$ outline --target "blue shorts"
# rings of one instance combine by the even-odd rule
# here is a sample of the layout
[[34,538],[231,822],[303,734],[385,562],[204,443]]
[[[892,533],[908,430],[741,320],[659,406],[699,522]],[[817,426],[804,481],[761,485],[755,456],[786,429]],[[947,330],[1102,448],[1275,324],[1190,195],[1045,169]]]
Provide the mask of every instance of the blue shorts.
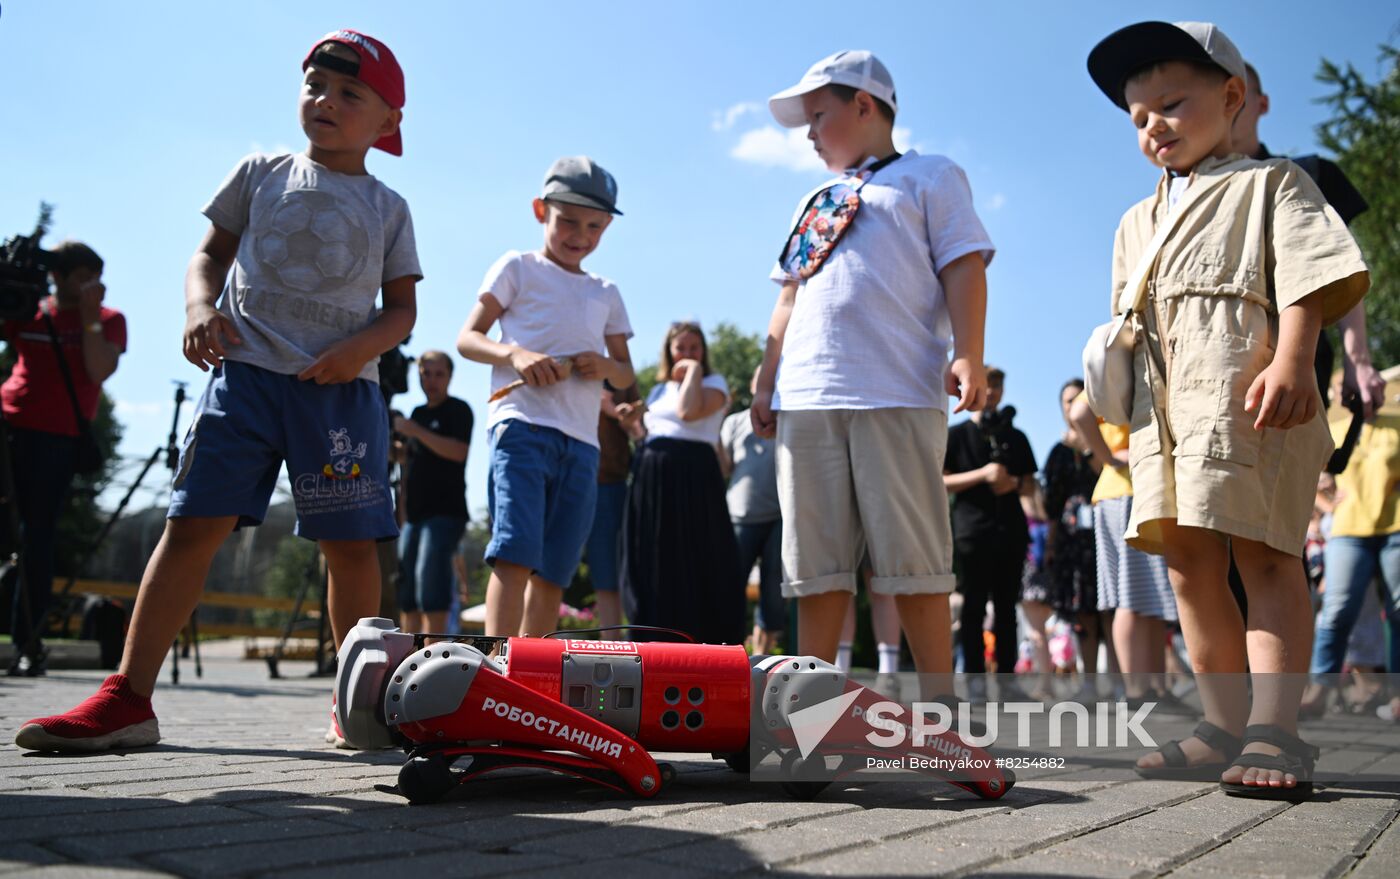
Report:
[[628,485],[625,481],[598,485],[594,519],[587,543],[587,558],[592,585],[596,592],[618,592],[621,549],[621,534],[628,490]]
[[400,569],[397,593],[399,608],[403,611],[442,612],[450,609],[454,593],[455,578],[452,561],[467,522],[464,517],[432,516],[420,522],[405,522],[399,542]]
[[513,419],[496,424],[489,430],[490,452],[488,504],[494,532],[485,552],[485,561],[493,566],[498,559],[527,568],[552,584],[568,587],[578,564],[593,521],[599,448],[570,437],[556,429]]
[[345,384],[319,385],[245,363],[226,361],[213,372],[182,446],[167,517],[238,517],[237,527],[261,524],[285,460],[297,514],[296,535],[314,540],[386,540],[398,535],[387,471],[389,434],[386,406],[377,384],[361,378]]

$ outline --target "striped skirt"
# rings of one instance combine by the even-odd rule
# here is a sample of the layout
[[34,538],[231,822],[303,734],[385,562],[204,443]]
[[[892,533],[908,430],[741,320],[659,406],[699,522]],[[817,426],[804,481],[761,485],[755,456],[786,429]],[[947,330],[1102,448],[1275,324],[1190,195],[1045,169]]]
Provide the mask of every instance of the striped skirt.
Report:
[[1132,496],[1099,501],[1094,508],[1094,522],[1098,588],[1098,609],[1103,610],[1123,608],[1142,615],[1173,621],[1178,619],[1176,604],[1163,557],[1142,552],[1127,545],[1124,539],[1132,507]]

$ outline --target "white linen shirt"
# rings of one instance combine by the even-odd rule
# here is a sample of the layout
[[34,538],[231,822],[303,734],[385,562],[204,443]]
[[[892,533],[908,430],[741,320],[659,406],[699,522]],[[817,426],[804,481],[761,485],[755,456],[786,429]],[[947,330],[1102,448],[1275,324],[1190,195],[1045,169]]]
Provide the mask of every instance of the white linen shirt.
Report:
[[[861,204],[849,228],[819,271],[800,285],[784,341],[773,401],[773,410],[908,408],[948,409],[943,382],[952,340],[951,322],[938,272],[958,258],[977,251],[989,263],[995,250],[973,207],[971,191],[962,168],[948,158],[910,151],[875,173],[859,192]],[[778,265],[769,276],[779,284],[794,280]],[[799,203],[793,226],[814,193],[815,189]]]

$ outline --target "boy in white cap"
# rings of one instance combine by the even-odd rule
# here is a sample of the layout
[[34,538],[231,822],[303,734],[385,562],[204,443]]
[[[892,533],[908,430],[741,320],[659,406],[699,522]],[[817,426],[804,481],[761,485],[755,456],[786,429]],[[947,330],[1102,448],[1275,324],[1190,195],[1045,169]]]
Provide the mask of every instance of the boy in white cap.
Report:
[[873,565],[872,592],[893,595],[927,696],[951,699],[951,626],[948,597],[955,584],[943,464],[948,432],[947,394],[960,397],[955,411],[980,410],[986,393],[983,347],[987,264],[995,251],[975,211],[963,170],[946,157],[897,152],[892,135],[897,104],[893,79],[871,52],[846,50],[815,63],[798,84],[772,97],[768,105],[778,122],[790,128],[805,125],[818,157],[841,178],[818,189],[800,204],[786,248],[770,277],[781,285],[751,411],[756,434],[776,438],[785,596],[798,598],[800,652],[833,661],[864,548]]
[[[1126,212],[1116,233],[1113,267],[1114,313],[1121,313],[1120,292],[1147,291],[1131,315],[1135,337],[1130,463],[1135,498],[1126,538],[1135,548],[1165,555],[1203,701],[1206,719],[1192,735],[1142,758],[1138,770],[1149,777],[1216,778],[1231,795],[1296,801],[1310,797],[1316,750],[1296,737],[1297,711],[1310,651],[1311,609],[1301,557],[1317,478],[1333,447],[1311,367],[1320,327],[1348,313],[1369,287],[1367,270],[1349,232],[1309,177],[1287,159],[1251,160],[1235,153],[1230,129],[1245,100],[1245,64],[1233,43],[1213,24],[1144,22],[1117,31],[1098,44],[1087,59],[1091,76],[1108,97],[1131,116],[1143,154],[1163,171],[1155,193]],[[1226,584],[1231,549],[1249,595],[1247,627]],[[1245,668],[1254,674],[1252,707],[1246,695]]]
[[[599,456],[598,409],[604,381],[617,390],[635,383],[627,341],[633,333],[617,285],[582,268],[581,262],[596,249],[616,210],[617,186],[611,174],[585,156],[560,158],[549,168],[542,195],[533,201],[534,218],[544,227],[544,247],[532,252],[508,251],[487,271],[475,305],[458,337],[458,350],[465,358],[494,365],[487,431],[490,450],[488,501],[493,533],[484,557],[493,568],[487,591],[485,635],[545,635],[556,627],[560,600],[577,566],[590,531],[595,507]],[[485,335],[500,321],[499,342]]]

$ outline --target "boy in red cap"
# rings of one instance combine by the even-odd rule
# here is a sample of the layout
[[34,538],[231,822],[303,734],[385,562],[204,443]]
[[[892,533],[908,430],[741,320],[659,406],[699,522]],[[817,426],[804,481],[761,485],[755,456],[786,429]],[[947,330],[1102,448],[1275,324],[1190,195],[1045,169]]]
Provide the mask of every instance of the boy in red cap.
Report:
[[[387,475],[389,433],[386,410],[378,386],[377,357],[409,335],[415,320],[415,286],[420,273],[409,210],[405,200],[366,172],[365,157],[371,146],[399,156],[404,80],[396,59],[382,42],[354,31],[340,30],[318,41],[304,61],[299,119],[309,142],[305,153],[244,157],[203,210],[211,225],[190,264],[186,280],[185,358],[212,374],[182,448],[164,533],[144,572],[119,673],[109,677],[95,695],[64,714],[29,721],[16,733],[16,745],[26,749],[77,752],[152,745],[160,738],[150,699],[166,651],[195,608],[213,556],[231,530],[260,523],[285,460],[297,510],[297,535],[317,541],[330,570],[329,607],[336,643],[360,618],[377,612],[380,588],[375,542],[398,536]],[[333,722],[326,740],[342,742]]]

